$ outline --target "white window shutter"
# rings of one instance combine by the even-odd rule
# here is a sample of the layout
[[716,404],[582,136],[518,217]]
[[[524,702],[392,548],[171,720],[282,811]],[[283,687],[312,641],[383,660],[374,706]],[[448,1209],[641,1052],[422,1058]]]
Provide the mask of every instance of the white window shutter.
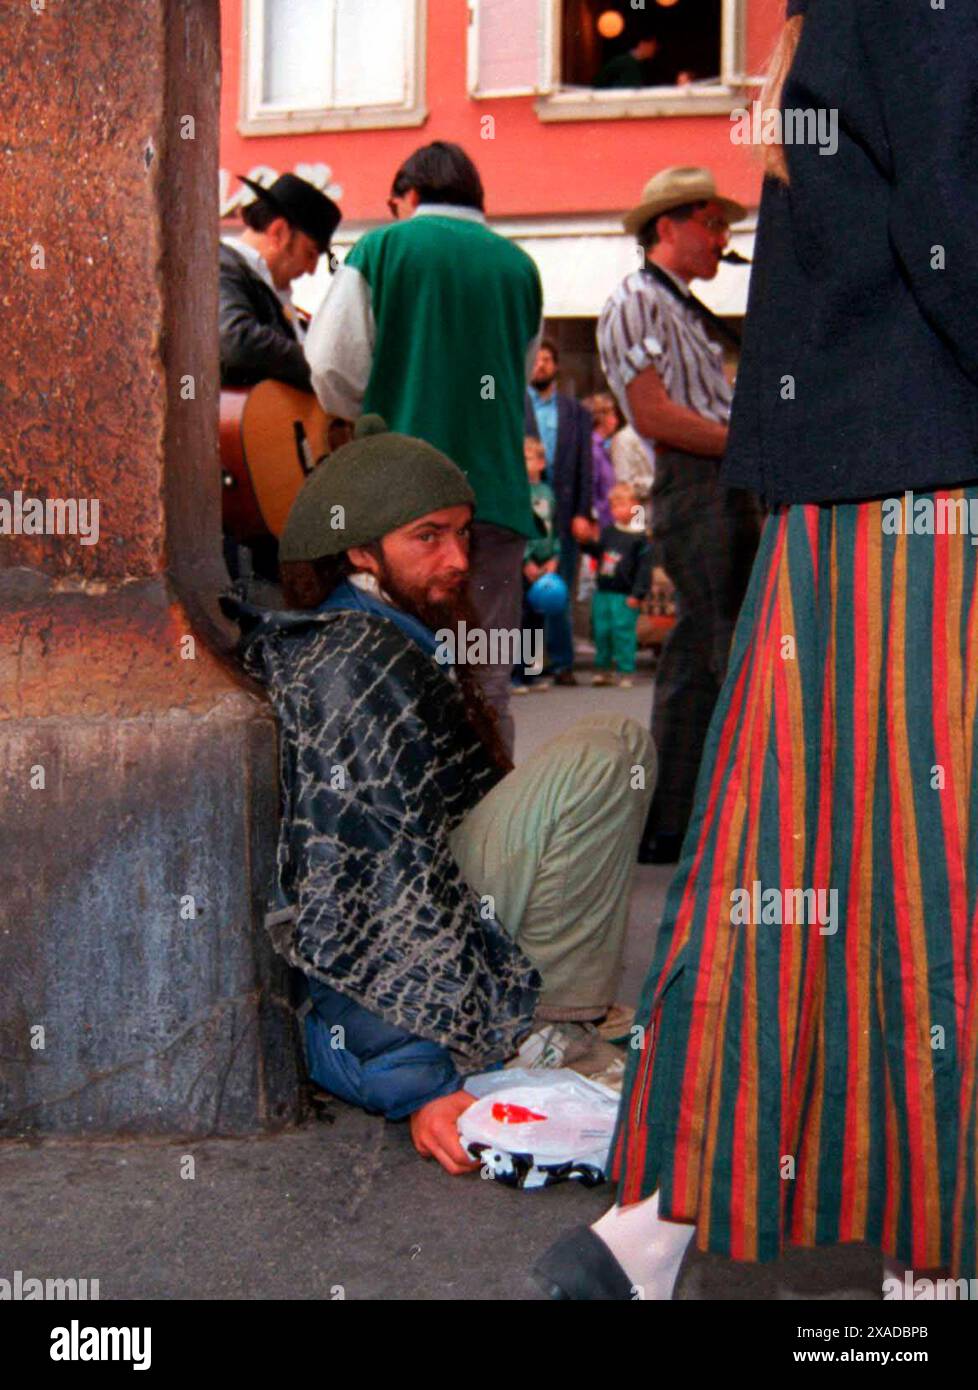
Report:
[[548,30],[552,22],[552,7],[548,0],[470,0],[470,16],[468,62],[468,85],[470,94],[477,96],[534,94],[550,89],[548,65],[552,44]]
[[263,105],[301,109],[321,107],[331,104],[330,80],[332,40],[332,6],[319,0],[264,0],[262,47],[264,57],[261,99]]
[[411,22],[415,8],[414,0],[336,0],[336,39],[334,73],[336,107],[398,105],[409,99],[413,88],[412,72],[414,48]]

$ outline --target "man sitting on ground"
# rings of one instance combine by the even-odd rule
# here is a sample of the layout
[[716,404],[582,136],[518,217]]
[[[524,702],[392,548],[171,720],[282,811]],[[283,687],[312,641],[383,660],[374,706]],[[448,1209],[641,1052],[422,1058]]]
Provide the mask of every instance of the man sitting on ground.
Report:
[[312,1076],[326,1091],[392,1119],[409,1117],[414,1146],[454,1174],[473,1168],[458,1140],[456,1118],[471,1102],[462,1078],[519,1056],[521,1063],[599,1071],[612,1051],[594,1027],[612,1005],[619,974],[633,861],[656,775],[652,739],[634,720],[596,714],[576,724],[513,771],[472,665],[445,663],[446,634],[475,626],[466,586],[474,491],[449,458],[422,441],[387,432],[377,416],[366,416],[354,439],[309,476],[292,510],[281,541],[282,577],[290,612],[264,614],[239,601],[225,605],[243,624],[245,667],[266,684],[280,719],[284,810],[279,851],[279,886],[293,913],[279,933],[279,948],[306,975],[312,1003],[305,1032]]

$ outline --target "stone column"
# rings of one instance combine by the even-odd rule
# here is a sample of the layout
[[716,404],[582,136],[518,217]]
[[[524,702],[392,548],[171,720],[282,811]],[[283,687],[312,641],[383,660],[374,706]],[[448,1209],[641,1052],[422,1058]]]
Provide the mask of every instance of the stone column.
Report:
[[235,671],[215,602],[222,584],[217,449],[217,180],[220,61],[218,0],[0,0],[6,52],[0,203],[3,346],[0,412],[0,1134],[235,1133],[288,1123],[298,1115],[296,1029],[284,1000],[285,974],[267,948],[261,922],[273,861],[277,811],[274,722],[263,698]]

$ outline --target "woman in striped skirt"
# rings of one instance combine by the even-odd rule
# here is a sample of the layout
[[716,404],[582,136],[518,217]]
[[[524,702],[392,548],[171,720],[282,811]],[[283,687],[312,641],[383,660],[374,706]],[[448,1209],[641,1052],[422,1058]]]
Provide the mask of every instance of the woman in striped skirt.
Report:
[[614,1148],[619,1203],[592,1228],[570,1233],[538,1263],[538,1275],[555,1297],[670,1297],[687,1242],[741,1260],[772,1260],[790,1247],[870,1242],[895,1266],[978,1277],[978,289],[978,162],[967,128],[978,94],[968,55],[978,41],[978,11],[937,11],[906,0],[793,0],[765,103],[788,113],[794,101],[838,116],[834,159],[806,146],[771,149],[725,478],[763,493],[772,505],[701,766],[695,808],[640,1004]]

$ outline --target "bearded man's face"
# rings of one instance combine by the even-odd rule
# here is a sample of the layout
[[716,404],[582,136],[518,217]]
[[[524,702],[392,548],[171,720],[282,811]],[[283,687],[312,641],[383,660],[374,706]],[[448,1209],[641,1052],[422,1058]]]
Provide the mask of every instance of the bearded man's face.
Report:
[[433,512],[386,535],[375,551],[350,551],[350,558],[357,567],[373,573],[379,585],[397,606],[417,617],[434,631],[473,617],[468,589],[469,555],[471,536],[471,507],[463,505]]

